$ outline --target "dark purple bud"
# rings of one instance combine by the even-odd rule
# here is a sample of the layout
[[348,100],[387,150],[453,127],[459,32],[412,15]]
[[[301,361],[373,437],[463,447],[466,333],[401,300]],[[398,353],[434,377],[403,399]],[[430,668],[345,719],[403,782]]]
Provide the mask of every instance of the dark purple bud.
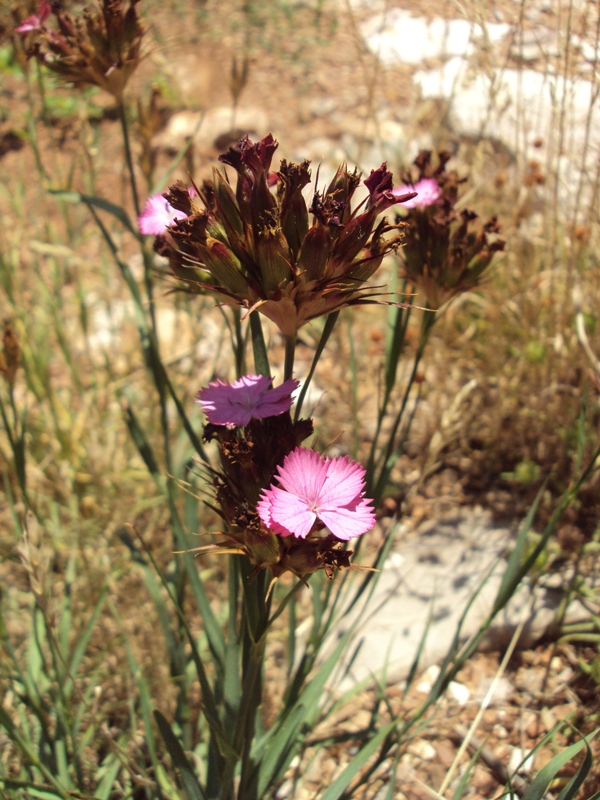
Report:
[[376,170],[372,170],[370,176],[363,182],[370,193],[369,208],[377,208],[378,211],[382,211],[389,207],[398,203],[400,201],[393,195],[393,187],[392,174],[388,171],[386,161]]

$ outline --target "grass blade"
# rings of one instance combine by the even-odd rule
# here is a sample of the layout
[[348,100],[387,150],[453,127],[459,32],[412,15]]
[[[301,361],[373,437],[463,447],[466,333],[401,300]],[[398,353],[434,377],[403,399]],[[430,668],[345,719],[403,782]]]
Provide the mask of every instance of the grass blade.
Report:
[[319,800],[338,800],[342,795],[352,780],[354,779],[361,769],[376,751],[379,746],[394,730],[397,723],[393,721],[381,729],[352,759],[350,763],[337,778],[326,790]]
[[[598,727],[593,733],[570,746],[557,755],[547,764],[543,768],[538,774],[530,786],[522,797],[522,800],[543,800],[544,796],[552,781],[560,770],[584,747],[587,747],[589,756],[589,744],[600,730]],[[564,799],[561,794],[561,800],[566,800]],[[586,764],[585,760],[582,767]],[[572,794],[566,797],[572,797]]]
[[107,212],[117,219],[128,231],[138,238],[140,234],[136,227],[134,227],[127,212],[122,207],[101,198],[92,195],[88,195],[75,191],[49,190],[50,194],[64,201],[76,204],[83,203]]
[[160,711],[154,710],[154,717],[171,758],[175,767],[179,773],[180,779],[189,800],[207,800],[207,797],[192,768],[179,741],[173,732],[168,721]]

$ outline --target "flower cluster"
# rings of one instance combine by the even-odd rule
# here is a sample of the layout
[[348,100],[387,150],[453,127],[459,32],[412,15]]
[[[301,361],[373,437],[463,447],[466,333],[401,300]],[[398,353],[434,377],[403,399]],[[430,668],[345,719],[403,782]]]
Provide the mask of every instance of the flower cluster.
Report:
[[405,184],[401,189],[414,188],[417,195],[403,206],[408,210],[397,220],[405,223],[405,239],[402,250],[402,259],[405,277],[423,293],[430,307],[436,309],[455,296],[476,287],[496,252],[504,249],[504,242],[498,237],[499,227],[497,217],[492,217],[483,225],[475,226],[476,213],[468,209],[456,210],[459,185],[463,182],[454,171],[448,173],[445,168],[451,154],[444,152],[439,153],[439,165],[433,168],[430,151],[422,151],[414,162],[418,177],[409,173],[403,177]]
[[360,174],[340,167],[329,185],[323,192],[315,191],[309,210],[303,191],[310,181],[309,161],[298,164],[282,161],[273,192],[271,164],[278,143],[269,135],[256,144],[245,137],[219,159],[237,174],[235,192],[223,172],[215,170],[212,183],[199,192],[201,203],[197,203],[180,181],[163,195],[170,206],[182,214],[156,239],[155,250],[168,259],[172,274],[186,282],[192,291],[211,292],[224,300],[250,310],[257,309],[276,324],[285,336],[291,337],[308,321],[346,306],[369,302],[375,295],[364,283],[377,271],[385,255],[397,247],[401,240],[397,229],[378,217],[385,209],[415,197],[415,191],[411,189],[400,195],[393,190],[392,177],[384,164],[363,181],[369,193],[366,201],[353,209],[350,203],[360,182]]
[[270,378],[257,375],[246,375],[232,383],[216,381],[200,391],[197,398],[208,418],[203,438],[218,441],[222,470],[215,475],[216,498],[227,530],[224,534],[224,544],[202,550],[218,549],[245,554],[257,570],[269,568],[276,578],[287,571],[301,577],[323,568],[331,578],[336,568],[350,568],[351,551],[344,549],[343,542],[358,537],[372,528],[375,523],[375,515],[370,501],[364,497],[365,475],[363,468],[346,456],[330,459],[300,445],[313,431],[312,420],[292,421],[289,411],[298,382],[290,379],[274,389]]
[[[140,0],[103,0],[95,9],[85,9],[82,16],[73,16],[60,11],[60,4],[54,0],[42,0],[36,14],[26,18],[15,30],[33,38],[27,54],[35,57],[43,64],[77,87],[96,86],[109,92],[117,101],[121,101],[125,87],[141,58],[141,45],[144,32],[138,17],[136,7]],[[56,28],[47,26],[51,16],[55,18]]]

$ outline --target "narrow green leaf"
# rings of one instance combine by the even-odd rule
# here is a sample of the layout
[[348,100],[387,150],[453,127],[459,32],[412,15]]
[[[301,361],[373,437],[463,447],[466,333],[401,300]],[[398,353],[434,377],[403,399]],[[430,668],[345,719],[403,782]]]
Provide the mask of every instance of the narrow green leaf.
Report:
[[223,734],[214,693],[212,689],[201,657],[183,611],[180,607],[169,585],[158,566],[151,551],[146,548],[145,552],[168,595],[173,605],[190,644],[192,658],[196,667],[202,693],[203,703],[203,713],[212,731],[215,735],[219,743],[219,747],[223,753],[232,753],[231,747]]
[[160,470],[152,448],[145,435],[140,425],[136,415],[130,403],[126,401],[125,414],[125,421],[138,451],[151,475],[156,481],[160,481]]
[[121,630],[131,673],[138,689],[140,701],[141,713],[144,724],[148,749],[153,766],[156,770],[158,763],[154,733],[152,726],[152,700],[149,688],[146,680],[136,658],[126,630],[119,613],[112,599],[108,596],[108,601],[111,611]]
[[[197,608],[202,619],[205,632],[217,672],[222,674],[224,667],[226,646],[221,627],[214,613],[201,578],[198,572],[197,561],[191,553],[185,552],[176,556],[183,560]],[[173,502],[171,512],[176,539],[181,550],[188,550],[189,544],[177,509]],[[185,508],[188,509],[191,502],[195,502],[195,498],[185,495]]]
[[589,744],[600,730],[598,727],[593,733],[570,746],[557,755],[547,764],[543,768],[538,774],[520,800],[543,800],[546,792],[550,784],[560,770],[584,747],[589,748]]
[[312,362],[311,367],[302,387],[300,394],[296,402],[294,420],[298,422],[304,400],[320,358],[341,311],[335,311],[328,315],[318,344]]
[[121,763],[112,752],[104,760],[100,769],[102,770],[102,777],[97,785],[94,793],[97,800],[109,800],[115,782],[122,767]]
[[69,663],[69,677],[68,677],[63,690],[66,698],[70,696],[73,686],[72,678],[76,676],[82,659],[92,635],[94,629],[99,617],[107,595],[108,587],[105,585],[97,601],[93,611],[84,629],[78,637],[72,654]]
[[269,377],[271,373],[266,345],[259,313],[257,310],[250,313],[250,325],[255,367],[256,373],[262,375]]
[[88,195],[75,191],[51,190],[48,192],[61,200],[75,204],[83,203],[107,212],[120,221],[123,226],[137,238],[139,238],[139,231],[133,225],[127,213],[124,208],[104,199],[92,195]]
[[557,800],[574,800],[580,788],[587,777],[593,765],[593,756],[587,740],[584,741],[586,748],[586,755],[584,761],[570,781],[562,790]]
[[536,512],[548,482],[549,478],[546,478],[535,499],[525,519],[522,524],[514,546],[509,558],[494,604],[493,608],[503,606],[512,595],[523,577],[522,570],[522,561],[527,541],[527,537],[531,529]]
[[169,723],[162,713],[158,710],[154,710],[154,717],[171,758],[174,766],[179,772],[180,779],[189,800],[207,800],[207,797],[192,768],[179,741],[173,732]]
[[334,782],[330,784],[319,800],[338,800],[342,795],[350,783],[356,776],[386,738],[395,728],[397,723],[394,721],[383,727],[353,758],[351,762]]
[[340,660],[342,654],[354,631],[350,628],[340,639],[332,652],[304,690],[287,714],[276,723],[263,738],[257,741],[253,750],[253,757],[259,764],[258,794],[261,798],[264,793],[285,770],[301,744],[300,730],[309,730],[321,713],[324,689],[328,679]]

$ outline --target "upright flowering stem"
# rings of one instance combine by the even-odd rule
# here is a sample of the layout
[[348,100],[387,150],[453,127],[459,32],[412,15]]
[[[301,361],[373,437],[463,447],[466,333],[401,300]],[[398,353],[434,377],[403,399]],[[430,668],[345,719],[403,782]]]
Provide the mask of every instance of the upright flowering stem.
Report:
[[380,460],[381,466],[379,476],[375,482],[374,470],[369,476],[367,484],[367,493],[374,498],[375,504],[379,503],[388,482],[389,476],[398,456],[396,445],[396,437],[417,372],[422,357],[430,335],[436,320],[436,309],[426,308],[423,314],[419,341],[410,376],[402,400],[401,405],[390,432],[386,449]]
[[241,322],[241,309],[236,305],[232,310],[234,325],[234,334],[233,341],[235,364],[236,374],[236,378],[240,378],[246,373],[245,342]]
[[138,193],[130,141],[125,103],[122,97],[117,100],[118,112],[122,130],[124,146],[125,157],[128,169],[133,200],[136,218],[139,218],[141,211]]
[[266,346],[260,318],[258,310],[250,313],[250,323],[252,343],[253,347],[254,361],[256,373],[270,377],[270,368]]
[[294,362],[296,341],[296,334],[286,337],[285,338],[285,352],[284,375],[284,380],[292,379]]

